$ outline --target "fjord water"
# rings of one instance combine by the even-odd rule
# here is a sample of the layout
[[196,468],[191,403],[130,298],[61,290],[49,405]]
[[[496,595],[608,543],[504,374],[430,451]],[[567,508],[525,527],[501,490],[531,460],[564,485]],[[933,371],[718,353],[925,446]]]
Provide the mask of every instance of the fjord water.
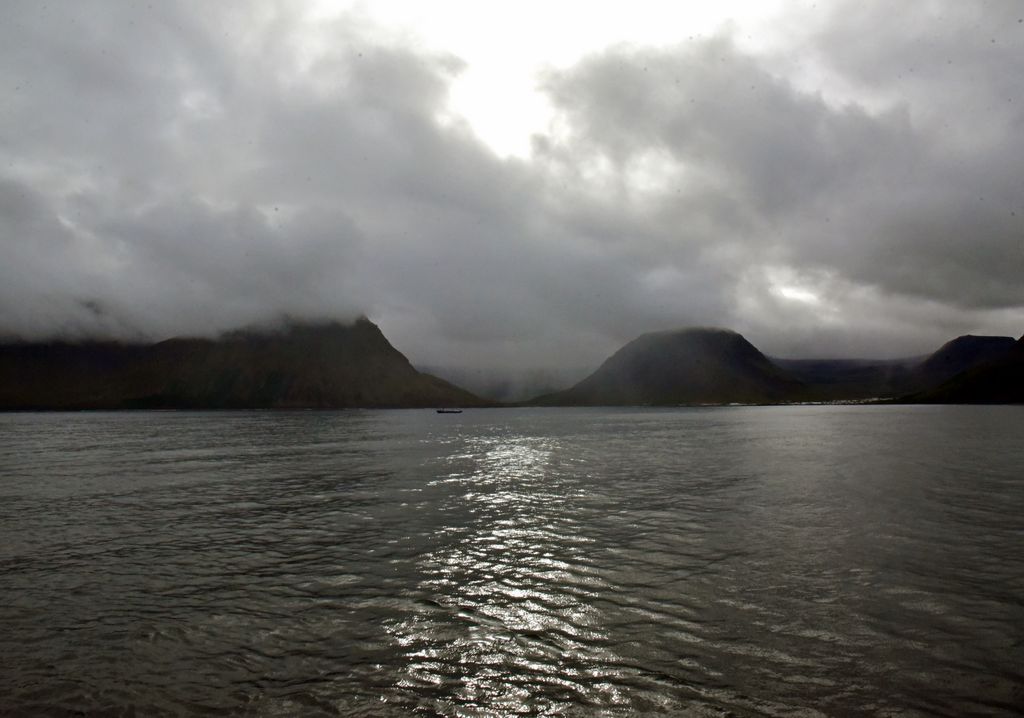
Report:
[[1001,715],[1024,707],[1024,407],[829,406],[690,409],[493,409],[441,416],[430,411],[0,414],[0,714],[489,715]]

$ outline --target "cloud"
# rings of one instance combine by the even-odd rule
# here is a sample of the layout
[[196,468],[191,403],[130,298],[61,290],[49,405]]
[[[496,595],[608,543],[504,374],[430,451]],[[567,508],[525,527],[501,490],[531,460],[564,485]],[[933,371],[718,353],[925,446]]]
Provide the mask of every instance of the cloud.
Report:
[[285,315],[344,318],[367,312],[411,359],[425,364],[575,366],[590,364],[642,331],[692,324],[733,326],[768,351],[792,354],[917,352],[968,330],[1018,333],[1024,305],[1022,181],[1014,165],[1022,150],[1022,30],[1006,4],[971,8],[935,3],[896,12],[880,3],[839,4],[809,32],[770,55],[751,55],[726,34],[667,47],[611,47],[542,78],[556,118],[528,159],[500,159],[448,107],[448,90],[465,65],[456,57],[424,49],[353,14],[315,23],[292,3],[267,2],[236,8],[206,3],[78,3],[58,9],[28,2],[10,4],[0,36],[0,221],[0,334],[152,337],[214,333]]
[[[894,49],[933,19],[916,12],[894,19],[890,7],[844,5],[831,16],[811,50],[822,75],[834,74],[837,86],[855,89],[838,101],[772,69],[793,64],[791,58],[755,58],[740,51],[728,35],[670,49],[612,48],[548,79],[548,87],[563,117],[561,142],[543,144],[553,161],[568,173],[579,167],[604,167],[599,202],[614,194],[617,209],[633,210],[637,236],[646,227],[660,237],[641,243],[651,252],[647,260],[679,269],[697,264],[744,298],[723,315],[734,325],[773,338],[764,343],[791,350],[835,344],[820,340],[845,331],[866,349],[881,351],[888,340],[921,346],[939,331],[975,331],[1009,309],[1024,306],[1024,286],[1018,278],[1024,251],[1024,216],[1014,158],[1020,156],[1022,108],[1005,100],[1024,97],[1021,68],[1021,55],[998,50],[987,56],[988,30],[961,48],[971,63],[970,81],[947,82],[945,76],[915,77],[909,92],[871,62],[873,48],[924,69],[957,52],[955,39],[969,21],[955,10],[930,44]],[[772,300],[771,272],[780,267],[811,286],[826,280],[835,286],[829,310],[801,316],[815,331],[795,326],[795,314]],[[661,183],[637,182],[654,157]],[[1015,18],[1013,39],[1001,25],[1003,40],[1019,44],[1022,33]],[[869,306],[888,318],[881,322],[865,311]],[[926,314],[928,325],[914,326]]]

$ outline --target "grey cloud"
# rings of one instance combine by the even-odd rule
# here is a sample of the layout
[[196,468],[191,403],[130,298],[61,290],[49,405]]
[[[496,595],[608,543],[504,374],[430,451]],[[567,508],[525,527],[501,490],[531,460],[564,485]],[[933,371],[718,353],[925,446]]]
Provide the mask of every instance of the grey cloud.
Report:
[[[411,48],[351,15],[319,30],[313,43],[292,4],[271,2],[235,7],[206,3],[79,3],[49,9],[38,3],[10,3],[0,36],[0,161],[0,334],[150,336],[216,332],[285,315],[344,318],[366,311],[413,360],[427,364],[561,366],[589,365],[640,332],[688,324],[730,325],[775,353],[896,353],[920,351],[963,331],[1013,331],[1022,305],[1020,180],[1013,164],[1024,135],[1007,68],[1020,66],[1004,27],[994,50],[987,38],[958,45],[952,39],[972,22],[993,24],[989,16],[949,6],[948,26],[917,43],[919,10],[893,23],[884,6],[859,3],[827,17],[801,53],[863,93],[843,103],[804,88],[777,70],[786,62],[748,55],[724,35],[666,49],[610,48],[543,79],[559,120],[527,160],[498,158],[446,111],[447,89],[462,67],[458,58]],[[960,68],[894,80],[883,69],[948,57]],[[819,296],[810,304],[778,293],[788,284]],[[979,111],[985,115],[975,136],[967,131]]]
[[[588,155],[604,156],[617,173],[626,174],[653,150],[668,158],[681,183],[696,178],[675,195],[664,190],[659,227],[672,227],[675,250],[659,246],[656,258],[685,264],[728,246],[737,250],[725,256],[745,268],[776,264],[836,277],[886,296],[890,305],[939,302],[960,327],[978,321],[977,311],[1024,305],[1024,285],[1019,280],[1024,232],[1018,208],[1020,181],[1012,170],[1021,135],[1008,132],[987,137],[986,145],[999,151],[948,145],[942,128],[930,122],[948,102],[943,82],[923,83],[915,93],[879,111],[850,101],[840,105],[809,93],[744,54],[726,37],[669,50],[612,49],[548,80],[551,91],[565,115],[566,141],[547,153],[568,164]],[[872,46],[864,26],[892,27],[879,4],[866,22],[844,29],[844,15],[837,13],[828,29],[833,42],[840,36],[851,47]],[[761,332],[783,322],[773,315],[768,289],[762,286],[764,310],[748,305],[733,322]],[[1013,110],[1000,111],[992,101],[980,105],[1000,115],[988,123],[988,129],[1014,126]],[[851,305],[839,317],[845,331],[857,334],[858,310]],[[1005,58],[999,51],[989,58],[992,77],[1000,78]],[[699,200],[711,185],[718,198],[710,213]],[[985,89],[994,94],[1006,92],[1006,81],[998,78]],[[730,284],[737,276],[721,265],[716,274]],[[919,49],[918,62],[927,66],[931,49]],[[969,116],[946,117],[945,122],[970,122]],[[829,62],[828,47],[822,45],[820,62]],[[966,48],[977,65],[978,47]],[[981,97],[983,90],[975,86],[969,99]],[[824,335],[828,327],[810,316]],[[970,113],[975,106],[966,104],[959,113]]]

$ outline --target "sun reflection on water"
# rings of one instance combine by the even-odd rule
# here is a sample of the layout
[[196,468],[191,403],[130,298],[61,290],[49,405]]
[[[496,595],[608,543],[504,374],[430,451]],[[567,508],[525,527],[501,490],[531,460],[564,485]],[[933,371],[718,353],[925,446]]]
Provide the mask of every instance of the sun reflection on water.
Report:
[[512,440],[480,440],[452,460],[459,468],[436,481],[447,483],[460,516],[469,517],[449,542],[421,557],[418,563],[423,575],[419,588],[427,595],[440,597],[443,618],[406,620],[390,626],[391,635],[405,650],[409,662],[404,687],[422,692],[425,688],[447,686],[434,709],[468,715],[499,715],[524,712],[544,714],[565,703],[613,706],[620,702],[615,686],[608,681],[609,667],[621,662],[608,647],[599,614],[590,602],[606,584],[588,558],[587,549],[592,542],[573,518],[572,504],[579,496],[579,489],[560,482],[561,472],[548,471],[560,448],[551,440],[518,437]]

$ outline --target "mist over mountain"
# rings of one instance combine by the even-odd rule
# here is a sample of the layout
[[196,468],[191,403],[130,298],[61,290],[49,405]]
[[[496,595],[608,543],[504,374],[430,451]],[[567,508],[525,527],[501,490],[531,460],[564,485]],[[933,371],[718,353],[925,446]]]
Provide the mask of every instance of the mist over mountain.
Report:
[[914,384],[914,369],[923,361],[922,357],[894,359],[784,359],[772,357],[772,362],[805,385],[806,389],[800,398],[811,401],[836,401],[894,397],[908,392]]
[[15,343],[0,346],[0,409],[168,408],[312,408],[480,406],[485,401],[438,378],[418,372],[369,319],[360,319],[353,323],[291,323],[277,328],[236,331],[215,339],[175,338],[152,345],[99,342]]
[[550,405],[607,405],[764,404],[815,401],[857,401],[904,397],[910,401],[1019,402],[1022,343],[1007,337],[963,336],[948,342],[927,356],[897,360],[843,359],[813,360],[769,359],[737,332],[723,329],[693,328],[644,334],[616,351],[596,370],[565,391],[560,389],[580,372],[545,370],[441,369],[453,383],[416,369],[367,318],[352,322],[291,320],[229,332],[217,338],[174,338],[154,344],[97,340],[40,342],[15,341],[0,345],[0,409],[249,408],[305,408],[486,406],[504,402]]
[[495,401],[509,403],[523,402],[538,396],[556,392],[574,383],[581,377],[588,375],[591,370],[576,368],[541,368],[515,367],[503,368],[436,366],[423,366],[422,370],[466,389],[480,397]]
[[875,398],[892,398],[935,387],[964,371],[1002,356],[1014,346],[1015,340],[1009,337],[978,336],[966,335],[950,341],[926,356],[887,360],[867,359],[785,359],[773,358],[772,361],[808,386],[807,400],[853,400]]

